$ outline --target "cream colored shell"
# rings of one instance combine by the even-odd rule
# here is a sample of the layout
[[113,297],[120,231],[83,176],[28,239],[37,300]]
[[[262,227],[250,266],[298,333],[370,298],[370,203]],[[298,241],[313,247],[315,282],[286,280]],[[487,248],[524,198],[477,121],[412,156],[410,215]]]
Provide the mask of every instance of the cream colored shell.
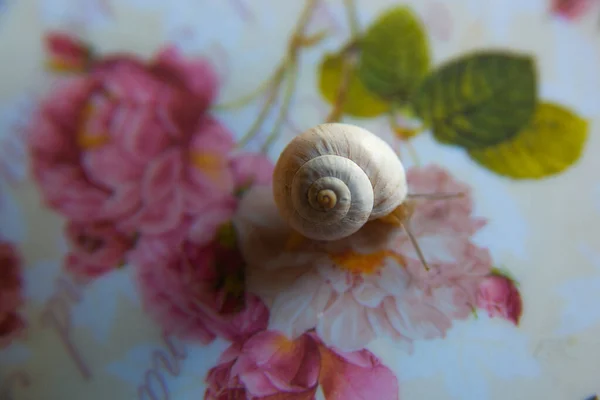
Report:
[[282,152],[275,167],[273,187],[275,202],[282,216],[293,228],[303,235],[315,240],[337,240],[355,233],[369,220],[375,219],[389,214],[405,200],[407,193],[406,175],[402,164],[395,153],[386,142],[363,128],[347,124],[331,123],[319,125],[295,137]]

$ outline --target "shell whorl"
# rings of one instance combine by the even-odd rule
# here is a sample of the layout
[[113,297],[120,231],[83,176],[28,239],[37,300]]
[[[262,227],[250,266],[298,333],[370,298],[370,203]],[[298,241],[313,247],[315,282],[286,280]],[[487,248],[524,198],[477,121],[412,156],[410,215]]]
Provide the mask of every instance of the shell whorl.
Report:
[[388,214],[405,200],[407,192],[405,171],[400,161],[392,149],[381,139],[364,129],[351,125],[334,123],[319,125],[295,137],[282,152],[275,167],[273,189],[275,202],[283,218],[296,230],[305,236],[315,240],[337,240],[356,232],[368,221]]

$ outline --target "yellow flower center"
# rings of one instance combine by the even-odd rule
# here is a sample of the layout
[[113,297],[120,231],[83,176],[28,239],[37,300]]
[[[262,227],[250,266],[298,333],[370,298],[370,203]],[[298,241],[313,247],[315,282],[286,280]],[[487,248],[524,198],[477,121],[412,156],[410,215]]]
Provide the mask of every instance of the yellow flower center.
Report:
[[212,182],[222,187],[225,181],[222,178],[223,174],[227,172],[226,164],[226,160],[220,155],[208,152],[191,152],[191,163],[207,175]]
[[396,226],[401,227],[404,222],[408,220],[414,211],[414,205],[412,202],[406,201],[394,210],[389,214],[382,217],[378,219],[379,221],[390,224]]
[[296,231],[292,230],[288,236],[286,243],[284,247],[284,251],[288,252],[292,252],[296,251],[301,248],[302,245],[305,244],[306,238],[302,235]]
[[110,141],[110,135],[107,133],[90,133],[86,127],[86,122],[92,118],[95,111],[93,104],[87,104],[82,111],[80,116],[81,120],[80,128],[76,138],[79,148],[83,150],[90,150],[104,146],[106,144]]
[[294,342],[286,337],[284,334],[281,335],[274,339],[274,347],[278,348],[279,352],[283,352],[284,354],[288,354],[292,353],[295,349],[296,346]]
[[404,265],[404,259],[398,254],[388,250],[383,250],[368,254],[363,254],[350,250],[345,252],[337,254],[330,254],[329,257],[339,267],[350,272],[358,274],[372,274],[384,266],[386,258],[391,258],[397,261],[400,265]]

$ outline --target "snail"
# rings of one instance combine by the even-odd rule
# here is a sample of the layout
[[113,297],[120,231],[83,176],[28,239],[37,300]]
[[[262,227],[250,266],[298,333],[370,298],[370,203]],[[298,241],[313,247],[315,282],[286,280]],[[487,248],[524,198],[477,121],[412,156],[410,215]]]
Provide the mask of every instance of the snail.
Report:
[[445,199],[456,197],[463,194],[409,194],[404,166],[392,148],[382,139],[365,129],[353,125],[338,123],[325,123],[312,128],[297,136],[285,147],[276,164],[273,175],[273,193],[276,206],[281,216],[299,235],[313,240],[330,241],[342,239],[355,233],[368,221],[378,219],[390,221],[402,227],[412,243],[425,269],[429,268],[424,256],[408,224],[413,204],[406,201],[409,197],[420,198]]
[[338,240],[357,232],[366,222],[386,216],[403,203],[407,195],[407,186],[405,170],[397,155],[385,141],[365,129],[352,125],[337,123],[325,123],[317,126],[295,137],[282,152],[276,164],[273,177],[273,195],[279,212],[291,227],[302,235],[314,240]]

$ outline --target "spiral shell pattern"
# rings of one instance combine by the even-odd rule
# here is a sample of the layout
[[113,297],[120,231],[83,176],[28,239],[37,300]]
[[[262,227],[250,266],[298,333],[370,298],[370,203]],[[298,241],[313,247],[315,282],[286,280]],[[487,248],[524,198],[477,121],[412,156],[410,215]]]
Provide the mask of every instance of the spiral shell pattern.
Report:
[[305,236],[315,240],[337,240],[355,233],[369,220],[387,215],[403,202],[407,192],[405,171],[400,161],[392,149],[382,140],[364,129],[351,125],[337,124],[323,124],[309,130],[294,138],[283,151],[275,167],[273,188],[275,201],[280,213],[293,228]]

